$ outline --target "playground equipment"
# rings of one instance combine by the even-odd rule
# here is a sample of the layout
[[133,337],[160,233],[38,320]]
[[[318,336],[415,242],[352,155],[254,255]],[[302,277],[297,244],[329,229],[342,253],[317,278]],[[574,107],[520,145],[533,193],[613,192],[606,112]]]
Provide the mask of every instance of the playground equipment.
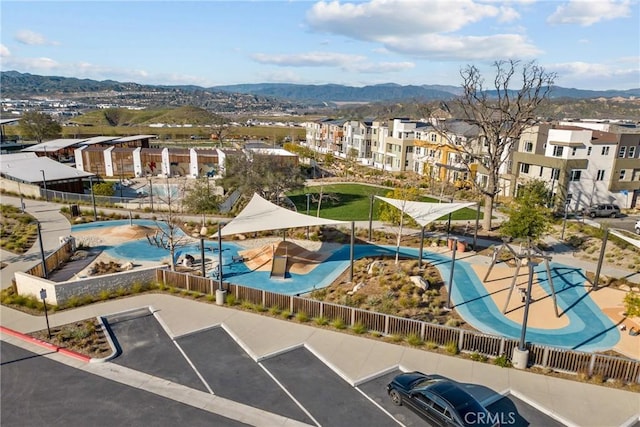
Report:
[[273,249],[273,255],[271,271],[270,276],[272,278],[278,278],[285,279],[286,275],[288,256],[288,247],[284,246],[285,251],[284,255],[280,255],[277,253],[277,249]]
[[[553,257],[547,255],[527,238],[526,241],[520,241],[520,248],[517,252],[505,239],[500,246],[494,247],[494,252],[492,256],[492,262],[484,278],[484,282],[486,282],[493,268],[498,261],[501,252],[506,251],[512,255],[516,263],[516,267],[506,301],[502,312],[505,314],[514,290],[520,270],[523,265],[533,265],[538,264],[540,259],[544,261],[552,295],[556,317],[560,317],[555,291],[551,274],[549,262]],[[519,288],[520,295],[523,303],[530,299],[529,291]]]

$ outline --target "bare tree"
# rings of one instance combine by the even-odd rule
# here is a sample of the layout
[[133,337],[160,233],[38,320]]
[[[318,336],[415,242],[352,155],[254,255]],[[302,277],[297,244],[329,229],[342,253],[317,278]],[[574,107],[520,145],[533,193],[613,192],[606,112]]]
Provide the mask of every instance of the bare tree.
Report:
[[[495,76],[491,87],[485,87],[485,81],[480,71],[475,66],[469,65],[461,71],[463,93],[454,103],[462,113],[462,119],[478,127],[478,135],[465,138],[460,145],[450,140],[456,137],[446,130],[446,121],[437,121],[437,128],[452,144],[458,147],[461,153],[461,162],[470,174],[470,164],[476,163],[482,166],[482,173],[487,175],[487,181],[479,184],[476,179],[472,180],[485,200],[483,228],[490,230],[495,199],[500,190],[500,174],[503,166],[509,159],[513,145],[516,143],[524,129],[538,122],[536,110],[547,99],[557,74],[547,72],[533,61],[525,63],[515,60],[501,61],[494,62]],[[517,89],[510,88],[519,85]]]
[[224,139],[230,131],[230,127],[229,126],[228,121],[224,116],[218,115],[213,115],[213,122],[211,127],[213,134],[218,141],[220,148],[222,148]]
[[162,196],[155,196],[163,203],[165,210],[158,217],[159,221],[156,222],[158,230],[154,236],[147,238],[150,244],[163,248],[169,251],[170,257],[170,269],[175,272],[175,255],[176,249],[189,243],[191,239],[183,233],[180,227],[182,220],[179,214],[181,210],[181,198],[178,192],[184,192],[184,187],[177,192],[173,190],[177,187],[171,187],[167,179],[166,188],[166,194]]

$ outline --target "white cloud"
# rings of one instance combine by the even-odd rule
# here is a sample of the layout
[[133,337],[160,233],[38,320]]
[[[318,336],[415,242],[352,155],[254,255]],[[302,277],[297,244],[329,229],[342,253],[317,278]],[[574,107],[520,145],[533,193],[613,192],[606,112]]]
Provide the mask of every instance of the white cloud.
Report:
[[459,36],[425,35],[415,38],[413,44],[406,44],[403,38],[387,38],[382,42],[389,50],[410,55],[434,59],[451,60],[494,60],[498,58],[531,58],[540,54],[541,50],[530,43],[521,35],[511,34],[501,34],[488,36]]
[[636,57],[634,58],[621,58],[616,61],[609,63],[590,63],[578,61],[572,62],[549,64],[545,66],[546,69],[557,73],[556,85],[566,85],[566,82],[571,82],[571,86],[576,87],[587,87],[595,89],[624,89],[640,87],[640,58]]
[[0,57],[9,57],[11,56],[11,52],[10,51],[4,44],[0,44]]
[[14,39],[19,42],[23,44],[30,45],[57,45],[60,43],[53,41],[47,40],[44,36],[38,33],[34,32],[30,30],[20,30],[15,34]]
[[310,52],[299,54],[270,54],[258,53],[251,55],[252,59],[259,63],[283,66],[304,67],[333,66],[343,66],[352,62],[363,61],[367,59],[363,56],[326,52]]
[[345,68],[350,71],[354,71],[367,74],[378,74],[403,71],[409,69],[415,68],[415,64],[411,62],[385,62],[375,63],[367,62],[365,63],[358,63],[349,65]]
[[432,0],[428,2],[412,0],[372,0],[364,3],[341,3],[337,1],[321,1],[313,5],[307,14],[307,22],[312,29],[316,31],[339,34],[360,40],[377,41],[380,37],[391,36],[410,36],[423,34],[427,32],[450,32],[458,30],[471,23],[477,22],[488,17],[497,17],[500,13],[500,8],[491,5],[476,3],[471,0]]
[[616,0],[570,0],[568,3],[558,6],[554,13],[548,17],[547,22],[553,24],[577,24],[583,26],[589,26],[601,21],[610,20],[627,17],[631,16],[631,0],[625,0],[620,1]]
[[479,2],[471,0],[431,0],[427,2],[412,0],[373,0],[363,3],[341,3],[337,1],[319,1],[307,13],[307,22],[312,30],[340,35],[354,39],[382,44],[385,49],[390,52],[419,57],[433,57],[439,59],[494,59],[498,57],[515,57],[526,58],[538,55],[541,51],[523,36],[518,34],[463,35],[456,35],[455,32],[471,24],[490,18],[500,23],[511,22],[520,18],[520,14],[511,6],[519,2]]

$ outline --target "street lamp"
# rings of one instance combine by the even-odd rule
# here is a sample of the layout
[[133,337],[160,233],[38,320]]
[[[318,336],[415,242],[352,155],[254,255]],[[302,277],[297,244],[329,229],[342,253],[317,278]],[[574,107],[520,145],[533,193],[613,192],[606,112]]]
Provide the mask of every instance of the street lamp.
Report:
[[48,273],[47,269],[46,260],[42,239],[41,226],[39,221],[36,221],[38,238],[39,243],[39,247],[41,255],[41,259],[43,270],[43,275],[45,279],[48,279]]
[[49,201],[47,188],[46,181],[45,172],[44,170],[40,170],[40,171],[42,174],[44,191],[45,195],[45,199],[47,202]]
[[42,300],[44,307],[46,323],[48,334],[49,339],[53,338],[52,337],[49,323],[48,316],[46,301],[47,295],[46,289],[42,288],[40,291],[40,297]]

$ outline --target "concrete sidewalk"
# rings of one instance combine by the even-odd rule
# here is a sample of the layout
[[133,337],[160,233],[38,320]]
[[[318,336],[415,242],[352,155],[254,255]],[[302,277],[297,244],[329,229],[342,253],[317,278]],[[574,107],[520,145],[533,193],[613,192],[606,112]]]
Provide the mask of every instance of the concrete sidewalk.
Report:
[[[610,426],[633,425],[640,415],[640,394],[522,371],[416,349],[383,341],[301,324],[234,309],[163,294],[150,294],[101,303],[49,315],[52,327],[78,320],[107,315],[131,309],[151,306],[169,334],[174,338],[218,325],[223,325],[256,362],[298,346],[304,346],[332,368],[338,375],[354,386],[393,369],[414,370],[439,374],[463,382],[486,386],[485,395],[479,398],[487,402],[497,399],[502,394],[509,392],[563,423],[574,426]],[[44,329],[44,317],[36,317],[2,307],[2,325],[23,332]],[[90,364],[81,368],[88,371],[104,371],[104,367],[95,367]],[[126,382],[126,378],[119,379],[114,369],[114,380]],[[69,364],[78,365],[74,359]]]
[[[25,205],[25,211],[36,218],[41,223],[41,232],[42,240],[45,256],[57,250],[61,246],[60,237],[70,236],[71,232],[71,227],[67,219],[59,212],[62,205],[54,204],[38,200],[24,199]],[[39,243],[36,241],[32,247],[23,255],[16,255],[7,251],[0,250],[0,260],[8,265],[0,270],[0,281],[2,289],[9,287],[16,271],[25,272],[42,261]],[[20,199],[16,197],[2,196],[1,200],[3,204],[9,204],[18,207],[20,206]]]

